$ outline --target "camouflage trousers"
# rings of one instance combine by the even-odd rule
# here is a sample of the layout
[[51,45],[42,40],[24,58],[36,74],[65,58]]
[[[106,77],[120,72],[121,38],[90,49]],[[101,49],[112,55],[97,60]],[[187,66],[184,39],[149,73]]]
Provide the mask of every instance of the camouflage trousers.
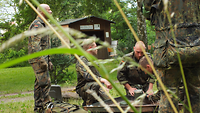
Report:
[[102,100],[106,100],[109,99],[109,98],[103,90],[98,84],[99,83],[93,82],[89,82],[85,84],[86,85],[81,88],[77,90],[77,94],[78,93],[81,98],[82,96],[83,102],[84,100],[83,106],[88,105],[90,105],[96,102],[98,102],[94,97],[86,92],[88,90],[86,89],[94,90],[97,94]]
[[50,88],[51,86],[50,77],[48,71],[43,71],[38,64],[39,63],[32,63],[31,65],[34,71],[36,79],[35,78],[34,91],[34,100],[35,102],[34,111],[41,112],[43,112],[46,106],[46,104],[50,102],[51,101],[51,97],[49,95]]
[[[183,66],[183,68],[186,80],[188,91],[192,108],[193,112],[194,113],[200,113],[200,64],[194,64],[191,66]],[[179,87],[181,83],[182,79],[182,76],[180,71],[180,67],[178,65],[174,65],[169,69],[158,69],[158,73],[160,76],[165,86],[173,92],[179,97],[180,97],[179,91]],[[166,96],[162,90],[161,93],[161,99],[159,105],[159,112],[162,113],[172,113],[174,112]],[[169,93],[172,100],[174,104],[178,111],[178,105],[179,101]],[[184,103],[188,106],[186,97],[184,94]],[[184,113],[188,113],[190,112],[186,109],[184,109]]]

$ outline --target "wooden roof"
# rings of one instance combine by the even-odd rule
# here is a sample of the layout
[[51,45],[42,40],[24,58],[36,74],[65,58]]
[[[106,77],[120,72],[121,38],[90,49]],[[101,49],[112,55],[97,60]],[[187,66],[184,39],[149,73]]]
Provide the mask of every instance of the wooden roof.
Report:
[[111,23],[115,23],[115,22],[108,20],[97,17],[93,16],[89,16],[87,17],[74,19],[68,19],[64,21],[60,22],[60,25],[68,25],[79,21],[82,20],[89,18],[96,18],[100,19],[104,21],[107,21]]

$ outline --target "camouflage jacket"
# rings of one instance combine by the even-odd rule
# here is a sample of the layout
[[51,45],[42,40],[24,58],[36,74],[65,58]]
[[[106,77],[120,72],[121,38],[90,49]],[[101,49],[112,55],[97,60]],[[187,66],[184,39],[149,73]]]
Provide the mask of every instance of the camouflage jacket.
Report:
[[[28,50],[28,54],[35,53],[33,52],[38,52],[43,50],[51,48],[51,43],[49,37],[49,35],[42,36],[40,35],[35,34],[35,35],[29,37]],[[43,28],[46,27],[45,23],[43,21],[40,17],[37,17],[31,24],[29,28],[29,30],[39,30],[39,28]],[[33,63],[38,62],[41,60],[45,60],[48,64],[48,61],[50,61],[50,59],[49,55],[47,55],[39,57],[29,60],[29,63]]]
[[[155,64],[155,66],[160,67],[167,67],[172,64],[178,64],[177,55],[177,53],[180,53],[181,59],[183,64],[187,64],[195,62],[200,61],[199,57],[200,53],[200,0],[168,0],[168,4],[167,9],[169,12],[170,17],[174,31],[175,38],[177,43],[177,45],[175,45],[172,32],[170,29],[170,23],[169,23],[167,15],[164,9],[163,0],[144,0],[144,4],[146,12],[146,16],[151,22],[155,27],[156,33],[156,39],[154,45],[155,48],[154,53],[154,58],[153,60]],[[176,50],[173,48],[177,47],[178,49]]]
[[[179,47],[183,47],[187,46],[191,47],[192,46],[199,46],[200,44],[200,30],[200,5],[200,1],[198,0],[168,0],[168,8],[169,13],[172,17],[171,18],[172,24],[175,30],[175,34],[176,40],[178,44],[177,46]],[[170,44],[174,45],[175,47],[172,35],[170,29],[170,24],[168,20],[167,16],[164,10],[164,6],[162,0],[144,0],[145,11],[146,9],[148,13],[148,18],[155,27],[157,37],[156,38],[156,43],[166,43],[162,41],[164,40],[168,40]]]
[[[77,79],[78,83],[77,82],[76,90],[77,90],[82,87],[88,82],[95,82],[95,81],[91,75],[89,73],[78,60],[76,64]],[[89,66],[89,62],[86,57],[82,56],[80,57],[83,62],[89,67],[92,72],[96,75],[97,79],[99,79],[100,81],[101,77],[101,76],[98,71],[94,66],[90,65]]]
[[[147,85],[149,83],[153,83],[156,81],[149,75],[144,73],[141,69],[136,66],[131,66],[130,68],[129,64],[130,66],[130,62],[126,62],[124,66],[121,70],[118,71],[117,78],[121,85],[122,83],[123,85],[127,83],[131,86],[140,85]],[[136,58],[134,54],[134,52],[132,52],[124,56],[127,57],[131,57],[136,63],[140,63],[139,62]],[[151,59],[151,56],[148,52],[147,55],[150,56]]]

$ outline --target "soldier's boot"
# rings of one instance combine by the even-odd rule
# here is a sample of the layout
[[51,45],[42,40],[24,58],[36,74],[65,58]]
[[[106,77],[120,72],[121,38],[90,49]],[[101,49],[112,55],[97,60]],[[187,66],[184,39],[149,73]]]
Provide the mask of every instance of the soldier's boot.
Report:
[[46,108],[45,113],[52,113],[52,110],[54,106],[54,104],[50,102],[51,103],[46,104]]
[[34,113],[45,113],[45,109],[41,108],[35,108],[34,111]]

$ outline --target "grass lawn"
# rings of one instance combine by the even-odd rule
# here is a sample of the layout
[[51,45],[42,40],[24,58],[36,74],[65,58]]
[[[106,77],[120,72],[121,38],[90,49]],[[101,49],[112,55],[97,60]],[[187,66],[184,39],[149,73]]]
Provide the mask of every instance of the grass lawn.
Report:
[[34,110],[34,100],[26,100],[28,101],[18,102],[12,102],[0,104],[0,112],[3,113],[34,113],[33,108]]
[[10,68],[0,69],[0,94],[16,93],[20,93],[21,92],[33,90],[35,76],[33,71],[32,67],[21,67],[19,68]]
[[[27,91],[32,91],[34,87],[34,83],[35,77],[32,67],[21,67],[17,68],[10,68],[0,69],[0,94],[18,93],[24,92]],[[76,81],[76,76],[75,63],[68,68],[69,71],[74,72],[74,75],[73,75],[75,79],[70,81],[71,82],[66,81],[66,83],[62,84],[58,84],[62,86],[60,87],[76,86],[77,80]],[[108,72],[110,72],[112,69],[117,67],[118,63],[119,62],[112,62],[104,65]],[[114,72],[109,75],[109,77],[114,81],[116,81],[117,80],[116,75],[117,77],[117,72]],[[52,84],[54,84],[53,82]]]

